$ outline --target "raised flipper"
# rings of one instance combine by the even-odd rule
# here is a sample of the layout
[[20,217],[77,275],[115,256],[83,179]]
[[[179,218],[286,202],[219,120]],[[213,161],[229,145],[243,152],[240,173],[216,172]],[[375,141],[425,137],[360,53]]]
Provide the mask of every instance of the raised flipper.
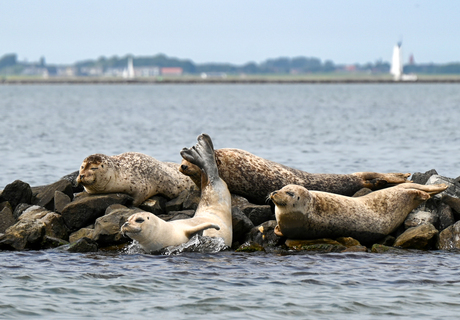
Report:
[[207,229],[213,228],[217,230],[221,230],[220,229],[219,225],[209,222],[205,223],[203,223],[189,228],[186,230],[185,231],[185,235],[190,238],[195,234],[201,231],[203,231]]
[[213,144],[211,138],[206,134],[201,134],[197,139],[198,141],[196,145],[190,148],[183,148],[180,153],[183,158],[193,164],[194,164],[204,171],[209,178],[214,178],[218,177],[218,171],[215,158]]
[[374,190],[399,184],[404,183],[411,183],[406,179],[412,174],[408,173],[387,173],[365,172],[352,173],[361,179],[364,187]]

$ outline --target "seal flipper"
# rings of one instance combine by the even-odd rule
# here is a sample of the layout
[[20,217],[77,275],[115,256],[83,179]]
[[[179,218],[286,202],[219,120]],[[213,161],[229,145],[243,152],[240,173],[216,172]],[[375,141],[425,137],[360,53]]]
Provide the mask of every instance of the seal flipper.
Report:
[[183,148],[180,153],[183,158],[191,163],[196,165],[206,173],[211,179],[219,176],[216,162],[215,157],[213,145],[212,141],[209,135],[205,134],[202,134],[197,137],[198,141],[196,145],[190,148]]
[[203,223],[189,228],[186,230],[184,230],[186,236],[190,238],[195,234],[201,231],[203,231],[207,229],[213,228],[217,230],[221,230],[220,229],[219,225],[209,222],[205,223]]

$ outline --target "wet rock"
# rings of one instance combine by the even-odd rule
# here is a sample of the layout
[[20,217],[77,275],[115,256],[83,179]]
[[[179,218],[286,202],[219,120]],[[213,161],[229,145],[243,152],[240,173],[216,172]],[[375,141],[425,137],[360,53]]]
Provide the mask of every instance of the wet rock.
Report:
[[81,238],[75,242],[70,244],[65,250],[69,252],[76,253],[96,252],[98,251],[98,247],[97,242],[88,238]]
[[242,211],[252,222],[255,226],[259,225],[267,221],[274,220],[275,220],[275,216],[274,212],[272,212],[270,205],[255,205],[252,204],[245,206]]
[[9,250],[39,249],[40,249],[40,244],[42,239],[45,234],[45,223],[40,220],[33,220],[25,219],[18,222],[6,230],[2,238],[0,238],[0,249]]
[[236,243],[238,245],[243,242],[247,233],[250,232],[254,225],[250,219],[237,207],[232,207],[232,219],[233,239],[233,243]]
[[384,245],[380,244],[374,244],[371,249],[371,252],[374,253],[405,253],[406,251],[401,249]]
[[54,211],[59,212],[57,213],[62,213],[63,209],[71,202],[71,198],[66,194],[60,191],[56,190],[55,192],[54,199]]
[[438,221],[438,216],[436,213],[432,212],[424,211],[420,210],[418,211],[414,211],[409,214],[406,219],[404,223],[405,228],[407,229],[413,227],[420,226],[418,225],[429,223],[433,225],[437,225]]
[[69,242],[72,243],[73,243],[84,237],[88,238],[92,240],[94,239],[94,228],[82,228],[69,235]]
[[356,245],[358,246],[354,246],[348,247],[344,250],[340,252],[344,252],[342,253],[350,252],[368,252],[368,251],[367,247],[360,245]]
[[130,209],[126,207],[119,205],[114,205],[108,207],[105,215],[97,219],[94,226],[94,230],[92,239],[96,241],[99,247],[121,244],[131,240],[120,233],[120,228],[127,220],[131,215],[138,212],[142,212],[142,210],[138,208]]
[[441,231],[450,226],[454,224],[455,222],[454,216],[452,208],[448,205],[441,202],[438,208],[438,217],[439,219],[438,230]]
[[322,252],[326,253],[327,252],[341,252],[347,249],[347,247],[337,241],[330,239],[326,239],[304,240],[297,240],[287,239],[285,244],[289,249],[296,250]]
[[273,232],[277,224],[275,220],[271,220],[266,222],[265,222],[260,225],[253,228],[251,230],[246,237],[246,241],[251,241],[257,243],[262,246],[266,247],[270,247],[282,244],[284,238],[278,236]]
[[69,242],[62,239],[52,237],[45,235],[43,239],[41,244],[41,248],[44,249],[56,248],[64,245],[68,245],[69,243]]
[[55,191],[59,191],[67,195],[71,200],[73,197],[73,190],[72,186],[70,182],[66,180],[59,180],[59,181],[44,187],[40,192],[36,194],[32,202],[32,204],[38,205],[47,208],[48,210],[55,211],[54,205],[54,201]]
[[437,248],[441,250],[447,250],[460,249],[460,221],[459,221],[454,224],[448,227],[442,231],[439,235],[437,244]]
[[258,251],[264,252],[265,250],[265,248],[259,244],[251,241],[248,241],[243,244],[236,249],[236,252],[260,252]]
[[5,203],[8,203],[8,207],[6,204],[0,212],[0,233],[4,233],[7,229],[16,223],[16,219],[14,219],[13,213],[11,207],[8,202]]
[[336,239],[337,242],[347,247],[360,246],[361,246],[361,243],[357,240],[351,237],[340,237]]
[[430,249],[436,242],[439,231],[431,224],[427,223],[416,227],[409,228],[401,235],[395,240],[394,246],[409,249]]
[[434,169],[432,169],[424,173],[417,172],[412,175],[412,181],[415,183],[425,185],[429,178],[434,175],[438,175],[437,171]]
[[103,215],[108,207],[113,204],[121,204],[127,206],[132,204],[133,198],[126,194],[117,193],[115,194],[95,195],[85,196],[73,201],[62,210],[62,216],[66,225],[70,231],[75,231],[92,223],[99,217]]
[[359,197],[364,196],[372,192],[372,190],[368,188],[363,188],[359,190],[351,197]]
[[144,201],[140,206],[139,204],[139,208],[145,211],[150,212],[155,215],[158,216],[164,214],[165,214],[166,211],[165,206],[167,201],[164,197],[160,196],[154,196]]
[[8,201],[14,210],[19,203],[24,203],[31,204],[32,196],[32,190],[29,184],[21,181],[17,180],[12,183],[7,185],[4,189],[0,196],[0,202]]

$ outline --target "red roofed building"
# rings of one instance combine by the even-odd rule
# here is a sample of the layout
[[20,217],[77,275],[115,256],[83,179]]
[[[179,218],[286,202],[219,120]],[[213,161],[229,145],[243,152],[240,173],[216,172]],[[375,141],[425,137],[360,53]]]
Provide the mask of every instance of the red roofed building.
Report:
[[161,74],[166,76],[169,75],[173,75],[175,76],[182,75],[183,71],[183,69],[179,67],[164,67],[162,68],[161,69]]

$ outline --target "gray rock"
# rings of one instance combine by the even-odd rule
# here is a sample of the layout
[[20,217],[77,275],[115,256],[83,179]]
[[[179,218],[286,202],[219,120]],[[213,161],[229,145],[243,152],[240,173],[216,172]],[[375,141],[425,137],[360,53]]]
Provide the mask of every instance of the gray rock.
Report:
[[233,194],[231,194],[231,202],[232,207],[237,207],[242,211],[246,206],[251,205],[249,201],[245,198],[241,196]]
[[412,181],[415,183],[425,185],[430,177],[434,175],[438,175],[437,171],[434,169],[432,169],[424,173],[417,172],[412,175]]
[[193,217],[195,213],[195,211],[193,210],[184,210],[180,211],[172,211],[168,214],[172,217],[167,221],[171,221],[185,219],[189,219]]
[[158,216],[166,213],[165,205],[167,201],[164,197],[160,196],[153,196],[145,201],[140,205],[139,206],[140,209],[151,213]]
[[192,210],[196,211],[196,210],[201,199],[201,194],[200,190],[193,189],[189,191],[183,203],[183,210]]
[[438,215],[439,219],[438,230],[441,231],[450,226],[454,224],[455,222],[454,216],[452,208],[448,205],[441,202],[438,208]]
[[30,206],[25,210],[22,213],[18,218],[19,221],[24,220],[37,220],[42,218],[46,215],[52,211],[50,211],[43,207],[35,205],[31,205],[33,206]]
[[186,199],[187,199],[189,191],[187,190],[183,190],[179,195],[179,196],[167,202],[166,201],[165,207],[166,213],[169,214],[169,212],[174,211],[181,211],[183,208],[183,204]]
[[427,211],[423,211],[419,210],[420,211],[414,211],[409,214],[406,219],[404,223],[404,225],[406,229],[418,226],[422,224],[424,224],[429,223],[433,225],[437,225],[438,221],[438,215],[435,213]]
[[62,213],[63,209],[71,202],[71,198],[66,194],[58,190],[55,191],[54,200],[54,211],[59,212],[57,213]]
[[127,206],[131,205],[133,201],[132,197],[126,194],[117,193],[115,194],[95,195],[83,196],[77,200],[75,200],[65,207],[62,211],[62,216],[66,225],[71,232],[93,223],[99,217],[103,215],[108,207],[113,204],[121,204]]
[[18,220],[21,215],[29,208],[33,206],[34,205],[23,203],[22,203],[17,206],[16,207],[13,212],[13,215],[16,220]]
[[243,242],[247,233],[250,232],[254,225],[250,219],[237,207],[232,207],[232,219],[233,239],[233,243],[237,246]]
[[14,219],[13,213],[11,209],[11,206],[7,206],[5,205],[3,209],[0,212],[0,233],[4,233],[7,229],[16,223],[16,219]]
[[454,224],[448,227],[441,232],[440,232],[437,244],[437,248],[441,250],[449,250],[460,249],[460,221],[459,221]]
[[280,245],[282,241],[282,238],[278,236],[273,232],[277,224],[276,220],[271,220],[266,222],[265,222],[260,225],[253,228],[251,230],[247,235],[245,241],[253,242],[258,244],[264,247],[270,247]]
[[397,253],[397,254],[401,253],[405,253],[405,250],[404,250],[397,248],[388,246],[381,244],[374,244],[371,249],[371,252],[374,253]]
[[442,199],[442,203],[444,203],[454,210],[454,212],[453,212],[457,218],[460,218],[460,200],[459,198],[448,195],[443,195]]
[[78,230],[69,235],[69,242],[72,243],[73,243],[79,240],[80,239],[85,237],[90,239],[93,240],[94,236],[94,228],[82,228]]
[[12,183],[7,185],[4,189],[0,196],[0,202],[8,201],[11,205],[14,210],[19,203],[24,203],[31,204],[32,196],[32,190],[29,184],[26,183],[19,180],[17,180]]
[[270,206],[271,205],[255,205],[251,204],[244,207],[243,212],[253,223],[256,226],[270,220],[275,220],[275,215]]
[[45,235],[41,243],[41,248],[44,249],[56,248],[64,245],[68,245],[69,243],[69,242],[62,239],[52,237]]
[[121,244],[130,241],[130,239],[123,236],[120,232],[120,228],[127,220],[131,215],[138,212],[142,212],[142,210],[138,208],[131,209],[118,205],[114,205],[108,207],[104,216],[98,218],[95,223],[93,235],[92,239],[96,241],[99,247],[103,247],[108,246]]
[[68,230],[65,224],[61,215],[57,213],[53,212],[49,212],[43,217],[40,220],[45,223],[45,236],[53,238],[58,238],[62,240],[68,240],[69,234]]
[[81,238],[75,242],[70,244],[65,250],[69,252],[76,253],[96,252],[98,251],[98,247],[97,242],[88,238]]
[[66,180],[59,180],[59,181],[44,187],[41,191],[37,193],[31,203],[37,205],[47,208],[48,210],[55,211],[54,204],[54,200],[55,192],[58,191],[62,192],[67,195],[71,199],[73,199],[73,190],[72,186],[70,182]]
[[439,231],[431,224],[427,223],[419,226],[408,229],[395,240],[394,246],[409,249],[430,249],[436,242]]
[[443,195],[449,195],[455,197],[460,198],[460,184],[454,179],[449,178],[438,175],[432,175],[428,180],[426,184],[427,185],[439,184],[443,183],[447,185],[448,187],[446,190],[440,193],[433,196],[432,198],[437,199],[442,199]]
[[71,173],[60,178],[60,180],[66,180],[70,182],[72,186],[73,190],[74,193],[78,193],[83,191],[84,189],[82,185],[77,184],[76,180],[77,176],[78,178],[79,172],[78,170]]

